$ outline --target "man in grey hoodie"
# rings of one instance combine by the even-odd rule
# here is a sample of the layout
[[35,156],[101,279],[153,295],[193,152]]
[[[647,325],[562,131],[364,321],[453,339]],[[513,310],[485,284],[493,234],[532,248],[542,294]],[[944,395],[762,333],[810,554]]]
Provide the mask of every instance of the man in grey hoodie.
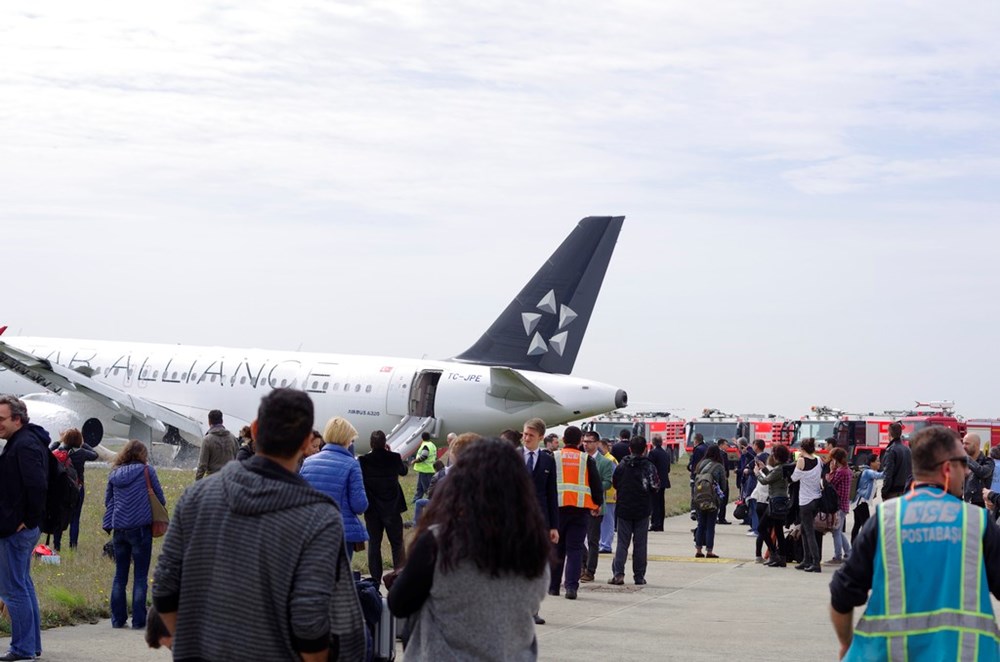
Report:
[[[314,409],[307,393],[290,389],[276,389],[262,399],[258,413],[257,454],[244,462],[229,462],[214,480],[197,482],[184,493],[175,510],[154,575],[153,602],[173,638],[173,659],[248,660],[361,660],[365,655],[365,637],[361,610],[345,548],[343,522],[334,501],[312,487],[295,472],[300,458],[312,437]],[[241,550],[241,562],[234,566],[231,556],[218,550]]]
[[221,410],[211,410],[208,415],[210,427],[202,443],[195,479],[196,481],[206,476],[219,472],[224,465],[235,458],[240,446],[239,440],[223,426],[223,416]]

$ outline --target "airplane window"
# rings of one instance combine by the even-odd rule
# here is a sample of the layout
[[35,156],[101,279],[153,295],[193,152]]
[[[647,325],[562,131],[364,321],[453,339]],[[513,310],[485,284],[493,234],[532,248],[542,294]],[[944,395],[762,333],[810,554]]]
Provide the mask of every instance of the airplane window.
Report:
[[282,379],[280,385],[282,386],[280,387],[285,387],[287,383],[287,381],[286,379]]
[[332,390],[335,391],[339,390],[339,383],[335,383],[333,386]]
[[178,373],[176,371],[171,374],[171,378],[172,380],[176,380],[177,379],[177,375]]
[[152,377],[154,380],[158,378],[158,370],[154,370]]
[[214,383],[216,380],[216,376],[217,375],[213,374],[210,377],[210,381]]
[[360,384],[356,384],[354,388],[355,393],[356,392],[359,392],[361,387],[361,385]]
[[240,383],[241,385],[246,383],[246,377],[244,376],[240,378]]
[[371,385],[367,385],[365,391],[367,393],[371,393],[372,389],[372,387]]
[[344,391],[346,392],[350,390],[350,384],[346,383],[345,383],[344,387]]
[[120,367],[115,367],[114,370],[114,374],[115,376],[119,375],[119,373],[121,369]]
[[327,390],[329,386],[329,382],[327,381],[323,383],[323,390],[325,391]]
[[311,388],[315,391],[318,387],[318,381],[313,380]]
[[188,375],[187,373],[183,373],[181,376],[181,380],[184,381],[186,381],[188,377]]

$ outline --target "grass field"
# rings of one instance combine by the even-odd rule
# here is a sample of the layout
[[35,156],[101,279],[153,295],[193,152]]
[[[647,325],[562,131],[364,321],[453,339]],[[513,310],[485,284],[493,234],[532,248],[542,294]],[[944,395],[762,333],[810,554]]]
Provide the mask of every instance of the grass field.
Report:
[[[32,574],[38,595],[44,628],[81,622],[91,622],[111,616],[109,599],[114,572],[114,561],[102,556],[103,545],[111,538],[100,528],[104,510],[103,501],[109,470],[106,466],[89,465],[86,472],[87,489],[81,522],[79,546],[77,550],[68,550],[68,531],[63,535],[63,550],[60,565],[33,564]],[[194,481],[194,470],[157,469],[170,512],[185,489]],[[666,510],[667,516],[688,513],[690,496],[687,478],[682,468],[673,472],[674,487],[667,491]],[[416,477],[412,472],[400,480],[409,504],[415,491]],[[354,554],[353,565],[355,570],[367,573],[367,553]],[[163,539],[154,539],[150,582]],[[391,555],[388,542],[383,540],[383,561],[391,568]],[[9,621],[0,618],[0,633],[10,635]],[[412,503],[403,518],[412,518]],[[410,530],[403,533],[408,544]]]

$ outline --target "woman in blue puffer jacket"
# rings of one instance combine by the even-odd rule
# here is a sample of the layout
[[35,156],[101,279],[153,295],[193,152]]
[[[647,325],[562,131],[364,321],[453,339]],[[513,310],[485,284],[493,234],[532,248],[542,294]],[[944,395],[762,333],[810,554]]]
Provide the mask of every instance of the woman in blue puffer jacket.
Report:
[[130,566],[134,561],[134,571],[132,597],[132,629],[146,629],[146,598],[152,549],[152,513],[147,486],[147,476],[157,499],[165,506],[166,501],[155,469],[148,465],[148,451],[139,440],[129,440],[114,461],[109,475],[105,499],[106,511],[103,520],[103,529],[112,534],[116,567],[110,599],[113,628],[124,628],[127,618],[126,591]]
[[357,436],[357,430],[343,417],[333,417],[326,425],[323,436],[325,443],[321,451],[305,459],[300,474],[315,488],[334,499],[338,503],[343,520],[348,558],[352,557],[356,547],[363,549],[363,545],[368,539],[368,533],[359,516],[367,510],[368,506],[360,465],[348,448]]

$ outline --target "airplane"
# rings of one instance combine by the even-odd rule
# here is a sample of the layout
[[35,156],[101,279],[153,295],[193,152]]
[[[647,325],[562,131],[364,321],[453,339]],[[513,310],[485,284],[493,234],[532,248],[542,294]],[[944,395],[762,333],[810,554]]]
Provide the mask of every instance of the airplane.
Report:
[[355,452],[367,452],[372,430],[389,430],[389,447],[407,457],[416,451],[424,431],[435,437],[470,431],[493,437],[506,428],[520,429],[526,419],[540,416],[550,427],[627,406],[628,394],[618,387],[570,376],[625,217],[586,217],[576,227],[475,344],[451,359],[432,360],[266,350],[35,337],[0,336],[0,393],[24,395],[30,419],[54,433],[73,427],[80,428],[89,444],[98,445],[104,436],[175,443],[174,455],[191,454],[207,431],[207,411],[220,409],[231,431],[254,420],[261,396],[278,387],[299,388],[310,394],[314,402],[317,428],[334,416],[344,416],[358,429]]

